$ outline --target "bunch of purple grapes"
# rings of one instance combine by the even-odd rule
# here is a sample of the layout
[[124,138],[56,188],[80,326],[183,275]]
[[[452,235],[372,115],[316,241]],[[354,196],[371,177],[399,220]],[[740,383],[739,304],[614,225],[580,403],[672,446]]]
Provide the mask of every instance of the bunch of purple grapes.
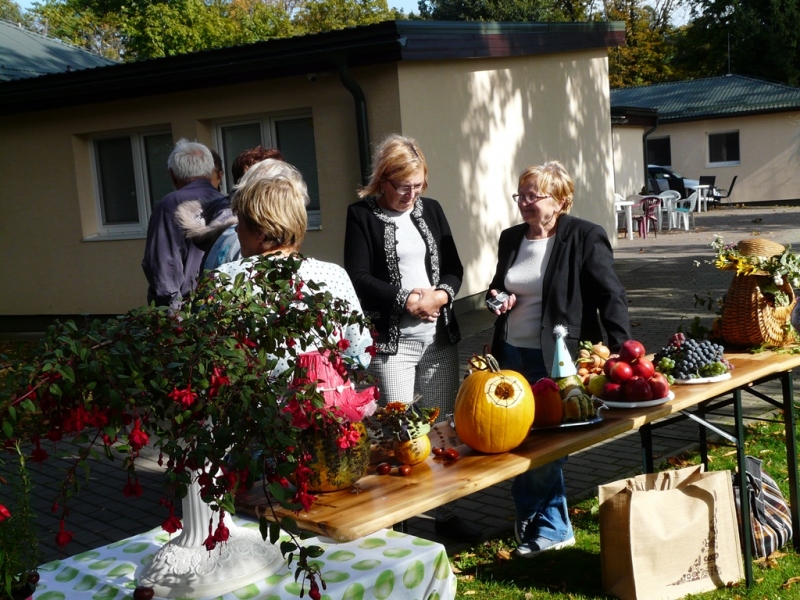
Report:
[[708,340],[697,340],[688,338],[682,333],[675,333],[670,339],[668,345],[660,349],[655,356],[654,363],[659,371],[678,380],[684,380],[714,377],[729,372],[732,367],[728,361],[723,355],[723,347]]

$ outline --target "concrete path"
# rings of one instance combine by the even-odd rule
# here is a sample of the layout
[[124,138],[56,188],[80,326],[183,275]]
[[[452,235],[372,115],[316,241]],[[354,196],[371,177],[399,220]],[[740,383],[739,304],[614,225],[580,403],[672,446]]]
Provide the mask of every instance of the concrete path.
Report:
[[[649,352],[655,352],[682,325],[686,330],[696,315],[709,328],[712,314],[695,304],[694,297],[722,296],[731,282],[731,272],[719,272],[709,262],[714,257],[710,244],[718,233],[729,243],[755,235],[800,248],[800,208],[787,207],[763,208],[719,209],[697,215],[692,231],[663,232],[645,239],[619,239],[615,255],[617,271],[628,293],[634,337],[642,342]],[[74,542],[65,549],[71,555],[159,526],[166,514],[158,502],[161,493],[162,471],[150,452],[139,465],[140,481],[145,489],[144,497],[129,500],[121,494],[126,478],[118,463],[94,462],[78,500],[74,502],[67,528],[75,533]],[[630,434],[571,456],[564,473],[570,496],[574,500],[596,493],[597,485],[634,474],[640,468],[641,460],[638,434]],[[458,501],[460,514],[481,529],[487,538],[510,533],[515,513],[510,495],[510,481]],[[61,471],[57,461],[47,461],[40,470],[34,467],[36,508],[39,514],[45,562],[60,556],[53,540],[59,523],[51,511],[54,487]],[[491,340],[493,316],[485,310],[459,316],[464,338],[460,345],[462,364]],[[685,423],[661,430],[654,442],[655,457],[662,460],[685,449],[696,432],[696,426]],[[409,522],[410,533],[445,543],[450,550],[459,549],[458,545],[439,538],[433,533],[433,520],[416,517]],[[763,412],[763,404],[747,407],[755,413]]]

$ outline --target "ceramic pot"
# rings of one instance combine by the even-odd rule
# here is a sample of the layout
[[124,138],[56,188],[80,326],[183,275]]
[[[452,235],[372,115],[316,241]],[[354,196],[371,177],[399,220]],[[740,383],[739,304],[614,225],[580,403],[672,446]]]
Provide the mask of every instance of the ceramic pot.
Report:
[[366,474],[370,460],[370,445],[364,425],[359,422],[352,425],[362,434],[359,442],[353,447],[346,449],[339,448],[336,440],[314,433],[312,451],[315,459],[307,465],[314,474],[309,478],[308,487],[310,492],[330,492],[349,488]]
[[431,452],[431,442],[427,435],[424,435],[407,441],[395,441],[393,447],[395,459],[404,464],[411,465],[415,465],[425,461]]

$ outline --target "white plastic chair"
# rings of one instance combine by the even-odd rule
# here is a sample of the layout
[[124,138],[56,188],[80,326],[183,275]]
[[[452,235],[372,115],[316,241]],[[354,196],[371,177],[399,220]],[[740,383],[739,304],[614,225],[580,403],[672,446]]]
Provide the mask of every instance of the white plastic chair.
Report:
[[691,217],[692,228],[694,228],[694,215],[698,198],[698,191],[695,191],[686,199],[675,201],[673,212],[674,225],[676,228],[680,228],[680,223],[683,222],[685,230],[689,231],[689,221]]
[[673,217],[673,213],[676,201],[680,200],[680,193],[675,190],[667,190],[658,195],[662,200],[662,201],[659,213],[659,228],[663,230],[662,216],[666,216],[666,223],[668,231],[672,229]]

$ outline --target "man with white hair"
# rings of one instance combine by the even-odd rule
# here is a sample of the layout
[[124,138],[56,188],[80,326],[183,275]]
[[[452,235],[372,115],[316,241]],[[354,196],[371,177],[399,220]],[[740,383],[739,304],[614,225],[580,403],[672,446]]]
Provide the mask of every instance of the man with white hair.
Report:
[[166,195],[155,207],[149,221],[145,252],[142,266],[148,282],[147,302],[178,309],[182,301],[196,285],[204,258],[205,251],[187,236],[177,216],[181,206],[187,203],[194,203],[198,207],[197,218],[202,220],[205,212],[213,212],[224,196],[214,188],[211,181],[215,171],[213,156],[208,148],[202,144],[181,139],[176,144],[168,159],[168,169],[176,191]]

